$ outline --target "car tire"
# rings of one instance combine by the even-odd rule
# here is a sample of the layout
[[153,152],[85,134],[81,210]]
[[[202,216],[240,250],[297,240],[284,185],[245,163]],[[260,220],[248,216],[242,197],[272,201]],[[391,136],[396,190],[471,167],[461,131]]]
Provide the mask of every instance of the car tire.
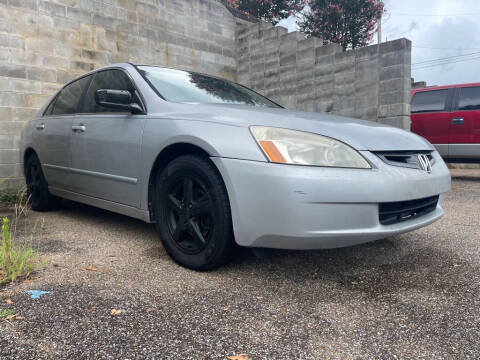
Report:
[[214,269],[227,263],[232,259],[236,248],[233,233],[230,206],[227,192],[221,177],[212,163],[206,158],[195,155],[186,155],[173,159],[157,177],[156,185],[154,211],[156,219],[156,225],[165,249],[172,259],[182,266],[199,271]]
[[50,192],[42,170],[41,164],[36,154],[32,154],[28,159],[25,166],[25,175],[28,195],[31,208],[36,211],[47,211],[58,207],[62,199],[52,195]]

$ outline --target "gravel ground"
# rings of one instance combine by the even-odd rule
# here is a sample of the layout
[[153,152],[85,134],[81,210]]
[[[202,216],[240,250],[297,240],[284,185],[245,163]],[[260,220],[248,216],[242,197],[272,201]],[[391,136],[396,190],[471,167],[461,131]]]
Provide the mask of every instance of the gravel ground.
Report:
[[[231,265],[212,272],[198,273],[177,266],[167,257],[152,226],[109,212],[69,202],[59,211],[44,214],[30,213],[30,223],[44,219],[44,231],[37,230],[35,245],[47,261],[46,269],[36,278],[0,289],[0,309],[12,309],[21,319],[0,323],[0,359],[225,359],[229,356],[244,354],[253,359],[480,359],[480,170],[453,170],[456,180],[445,202],[446,216],[434,225],[408,234],[352,248],[309,252],[280,251],[259,258],[246,249]],[[33,301],[26,291],[32,289],[52,292]],[[117,316],[111,316],[112,309],[121,310]]]

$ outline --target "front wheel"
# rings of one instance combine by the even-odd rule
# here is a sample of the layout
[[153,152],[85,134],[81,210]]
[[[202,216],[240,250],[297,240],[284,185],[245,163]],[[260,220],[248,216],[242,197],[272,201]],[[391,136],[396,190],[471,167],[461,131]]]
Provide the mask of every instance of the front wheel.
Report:
[[161,237],[162,242],[167,252],[176,262],[185,267],[196,270],[209,270],[225,264],[232,258],[235,248],[232,226],[230,207],[227,192],[220,176],[208,159],[194,155],[185,155],[174,160],[157,176],[155,207],[156,225]]

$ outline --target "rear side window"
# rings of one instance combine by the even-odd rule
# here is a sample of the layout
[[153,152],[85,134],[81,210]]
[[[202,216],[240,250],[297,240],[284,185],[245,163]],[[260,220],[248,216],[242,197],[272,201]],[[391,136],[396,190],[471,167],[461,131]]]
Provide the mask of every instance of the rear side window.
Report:
[[113,112],[122,112],[122,110],[116,110],[98,105],[95,100],[95,91],[102,89],[125,90],[132,92],[134,102],[140,103],[135,94],[135,88],[129,77],[121,70],[107,70],[96,73],[86,94],[84,102],[81,111],[83,113]]
[[469,87],[467,88],[461,88],[460,93],[458,109],[461,110],[480,110],[480,87]]
[[61,91],[54,102],[53,108],[51,112],[52,115],[72,114],[77,112],[78,104],[85,87],[88,83],[91,77],[92,76],[86,76],[68,85],[63,89]]
[[56,96],[50,103],[44,112],[44,116],[51,115],[51,114],[53,110],[54,105],[57,98]]
[[414,113],[430,112],[445,111],[446,107],[448,91],[447,89],[443,90],[437,90],[433,91],[417,92],[414,96],[411,103],[411,112]]

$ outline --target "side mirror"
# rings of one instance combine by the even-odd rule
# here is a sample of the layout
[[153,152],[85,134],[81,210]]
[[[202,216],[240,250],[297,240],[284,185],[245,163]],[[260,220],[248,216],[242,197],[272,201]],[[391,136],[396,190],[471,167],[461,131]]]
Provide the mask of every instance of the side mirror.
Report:
[[132,94],[128,91],[124,90],[104,89],[100,89],[95,92],[95,100],[98,105],[109,108],[113,109],[126,111],[130,111],[134,114],[138,114],[143,112],[142,108],[137,104],[132,102]]

